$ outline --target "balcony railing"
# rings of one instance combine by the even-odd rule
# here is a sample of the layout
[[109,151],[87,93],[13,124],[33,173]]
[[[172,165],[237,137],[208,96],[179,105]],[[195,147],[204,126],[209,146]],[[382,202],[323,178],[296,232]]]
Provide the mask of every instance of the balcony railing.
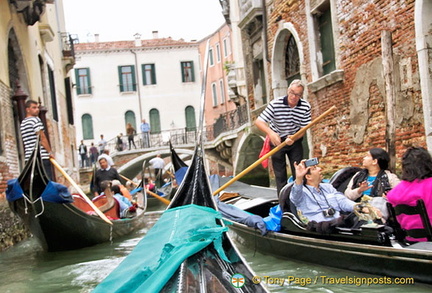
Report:
[[[204,142],[211,142],[220,135],[226,132],[234,131],[248,122],[247,104],[239,106],[236,110],[227,112],[221,115],[213,125],[209,125],[205,127],[203,135]],[[176,128],[178,129],[163,130],[159,133],[150,133],[150,148],[156,148],[167,147],[170,141],[174,146],[191,145],[195,145],[198,138],[196,129],[184,128]],[[117,137],[114,138],[108,141],[106,148],[113,154],[127,150],[129,150],[128,139],[126,135],[122,137],[123,144],[121,150],[116,143]],[[144,145],[142,139],[142,134],[140,133],[134,135],[134,142],[137,149],[143,149]],[[132,144],[132,149],[134,149]]]
[[68,58],[66,57],[70,57],[75,58],[74,45],[74,43],[78,41],[78,40],[75,36],[75,39],[71,34],[64,32],[62,33],[61,33],[63,57]]

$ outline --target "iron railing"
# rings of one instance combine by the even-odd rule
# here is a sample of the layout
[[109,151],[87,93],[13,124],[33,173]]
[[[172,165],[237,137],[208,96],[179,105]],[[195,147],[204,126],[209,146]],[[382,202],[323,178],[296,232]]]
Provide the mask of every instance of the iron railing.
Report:
[[[213,125],[209,125],[205,127],[203,135],[204,142],[210,142],[217,138],[220,135],[226,132],[234,131],[248,122],[248,113],[246,105],[241,105],[236,109],[225,113],[220,116]],[[190,145],[194,145],[198,138],[196,129],[184,128],[176,128],[178,129],[163,130],[158,133],[150,133],[150,148],[160,148],[169,146],[170,141],[175,146]],[[122,149],[119,149],[117,143],[117,137],[110,139],[107,143],[106,149],[109,150],[110,154],[114,154],[122,151],[129,150],[128,139],[126,135],[121,137],[123,142]],[[144,146],[141,133],[139,133],[134,135],[134,142],[137,149],[144,149]],[[133,144],[130,148],[134,149]]]

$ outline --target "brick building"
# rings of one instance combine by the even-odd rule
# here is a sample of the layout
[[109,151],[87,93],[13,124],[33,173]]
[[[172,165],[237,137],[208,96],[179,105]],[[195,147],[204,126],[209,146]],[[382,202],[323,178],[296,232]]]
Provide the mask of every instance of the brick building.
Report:
[[[73,119],[73,107],[70,91],[71,85],[68,73],[74,64],[73,49],[70,37],[65,31],[62,1],[24,1],[0,0],[0,65],[0,104],[1,108],[0,119],[0,194],[4,195],[7,180],[17,177],[24,165],[23,147],[19,128],[21,119],[26,115],[23,106],[27,97],[40,102],[46,119],[46,127],[52,148],[57,161],[68,170],[74,179],[78,179],[75,134],[75,129]],[[61,182],[62,178],[56,178]]]
[[311,156],[319,156],[328,174],[347,165],[359,166],[366,151],[373,147],[385,147],[393,157],[392,163],[397,166],[401,156],[409,145],[428,147],[432,151],[431,120],[431,39],[430,29],[432,1],[337,1],[333,0],[275,1],[246,1],[224,1],[226,19],[234,18],[233,7],[238,6],[238,26],[241,30],[249,105],[254,120],[271,99],[284,95],[291,80],[299,77],[306,85],[305,98],[311,103],[313,119],[335,104],[338,108],[308,133],[308,145]]

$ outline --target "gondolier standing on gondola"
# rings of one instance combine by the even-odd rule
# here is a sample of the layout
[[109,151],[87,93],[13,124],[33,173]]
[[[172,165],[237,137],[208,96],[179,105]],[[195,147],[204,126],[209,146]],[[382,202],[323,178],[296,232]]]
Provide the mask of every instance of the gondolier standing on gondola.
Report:
[[283,187],[287,184],[286,155],[288,156],[289,161],[293,178],[295,178],[295,171],[294,162],[300,162],[303,158],[302,136],[296,142],[289,138],[311,122],[311,106],[306,100],[302,99],[304,91],[304,86],[300,79],[293,80],[287,90],[287,96],[277,98],[270,102],[266,108],[255,121],[255,125],[269,137],[270,143],[272,149],[286,141],[286,145],[279,151],[272,155],[272,159],[273,167],[276,179],[277,191],[278,196]]
[[25,154],[25,160],[27,161],[30,157],[36,145],[37,140],[39,136],[41,146],[40,148],[41,156],[46,174],[52,181],[53,179],[52,166],[50,161],[50,157],[54,158],[49,142],[44,132],[44,127],[42,122],[40,118],[38,117],[40,109],[39,108],[39,103],[33,100],[28,100],[25,105],[26,114],[26,118],[22,122],[20,128],[21,133],[24,146]]

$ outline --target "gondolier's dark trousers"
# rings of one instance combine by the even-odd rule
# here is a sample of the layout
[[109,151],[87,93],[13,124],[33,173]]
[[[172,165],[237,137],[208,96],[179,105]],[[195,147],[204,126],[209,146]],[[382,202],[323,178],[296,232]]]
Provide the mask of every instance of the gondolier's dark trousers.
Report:
[[53,166],[50,161],[49,159],[42,159],[44,169],[46,174],[51,181],[54,181],[53,174]]
[[[303,138],[301,138],[296,141],[290,146],[286,145],[280,150],[276,153],[272,155],[272,162],[275,175],[276,179],[277,191],[278,197],[281,190],[287,183],[288,178],[287,174],[286,165],[287,164],[286,160],[286,156],[288,156],[290,166],[293,178],[295,179],[295,171],[294,162],[299,163],[303,158],[303,151],[302,142]],[[282,143],[287,138],[282,138]],[[272,150],[276,146],[271,145]]]

